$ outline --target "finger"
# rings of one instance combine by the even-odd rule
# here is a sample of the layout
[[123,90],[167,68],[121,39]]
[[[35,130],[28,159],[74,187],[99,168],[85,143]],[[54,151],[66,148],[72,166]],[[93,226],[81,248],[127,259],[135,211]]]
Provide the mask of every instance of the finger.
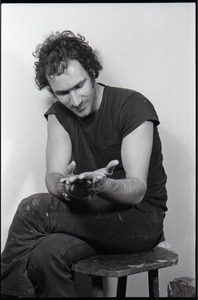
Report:
[[86,180],[84,179],[88,180],[92,180],[96,175],[95,172],[83,172],[85,173],[81,173],[78,178],[81,180]]
[[112,175],[115,168],[119,163],[119,161],[117,160],[113,160],[109,162],[105,169],[105,174],[108,175]]
[[93,178],[92,183],[93,184],[100,184],[104,183],[104,182],[106,179],[106,175],[104,174],[100,175],[99,175]]
[[79,179],[79,175],[73,175],[66,179],[68,184],[77,184],[84,185],[82,184],[86,185],[86,186],[91,184],[91,181],[86,179]]
[[83,185],[84,184],[86,186],[91,185],[91,180],[86,180],[88,179],[82,180],[78,178],[77,177],[76,183],[79,184]]
[[61,178],[60,181],[61,183],[66,182],[67,179],[65,178]]
[[74,175],[69,177],[68,177],[66,181],[67,184],[74,184],[78,179],[78,175]]
[[67,175],[73,175],[73,173],[75,169],[76,165],[75,161],[73,161],[67,166],[66,171]]
[[87,186],[88,186],[92,184],[92,181],[90,180],[79,180],[79,178],[71,178],[69,182],[71,183],[69,184],[76,184],[78,186],[82,186],[80,187]]

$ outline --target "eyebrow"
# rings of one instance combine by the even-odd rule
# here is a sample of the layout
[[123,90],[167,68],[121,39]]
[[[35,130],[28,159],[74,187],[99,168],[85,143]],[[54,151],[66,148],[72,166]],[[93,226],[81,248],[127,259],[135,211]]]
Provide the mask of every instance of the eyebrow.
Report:
[[55,91],[55,94],[59,95],[60,94],[68,93],[72,90],[76,89],[76,88],[84,83],[85,83],[86,79],[84,79],[82,80],[76,84],[76,85],[71,88],[67,90],[61,90]]

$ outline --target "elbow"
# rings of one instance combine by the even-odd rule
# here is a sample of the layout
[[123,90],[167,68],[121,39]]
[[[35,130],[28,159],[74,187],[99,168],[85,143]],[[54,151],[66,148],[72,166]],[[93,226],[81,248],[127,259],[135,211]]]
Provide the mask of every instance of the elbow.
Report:
[[139,204],[143,199],[146,193],[147,187],[147,185],[146,184],[142,184],[142,185],[139,191],[137,199],[137,204]]
[[45,180],[45,184],[48,191],[49,193],[50,191],[50,175],[46,173]]
[[147,184],[142,182],[143,181],[138,180],[137,189],[135,194],[134,195],[133,204],[136,205],[142,202],[142,200],[143,200],[147,190]]

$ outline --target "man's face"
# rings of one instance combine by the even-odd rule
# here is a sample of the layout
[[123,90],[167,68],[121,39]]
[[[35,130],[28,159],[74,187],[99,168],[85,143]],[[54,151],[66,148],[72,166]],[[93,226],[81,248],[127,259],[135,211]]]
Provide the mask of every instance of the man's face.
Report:
[[58,100],[75,114],[80,117],[84,117],[87,116],[95,110],[95,101],[96,103],[95,94],[95,86],[92,82],[88,74],[79,62],[75,60],[70,60],[68,67],[63,74],[55,76],[52,80],[47,76],[48,81],[50,86]]

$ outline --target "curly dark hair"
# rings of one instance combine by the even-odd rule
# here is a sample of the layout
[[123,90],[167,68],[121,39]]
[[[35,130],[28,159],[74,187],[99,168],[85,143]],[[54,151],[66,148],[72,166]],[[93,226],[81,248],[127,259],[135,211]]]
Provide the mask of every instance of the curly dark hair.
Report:
[[85,37],[79,34],[75,36],[73,32],[66,30],[61,33],[57,31],[56,34],[52,34],[45,40],[43,44],[37,44],[35,53],[33,51],[33,56],[39,60],[34,64],[36,74],[35,81],[39,91],[46,87],[53,95],[53,92],[48,83],[46,76],[47,74],[51,79],[55,76],[63,73],[65,69],[67,69],[69,60],[73,59],[78,61],[82,65],[89,75],[92,82],[98,77],[99,73],[103,68],[97,56],[96,52],[90,47],[85,39]]

